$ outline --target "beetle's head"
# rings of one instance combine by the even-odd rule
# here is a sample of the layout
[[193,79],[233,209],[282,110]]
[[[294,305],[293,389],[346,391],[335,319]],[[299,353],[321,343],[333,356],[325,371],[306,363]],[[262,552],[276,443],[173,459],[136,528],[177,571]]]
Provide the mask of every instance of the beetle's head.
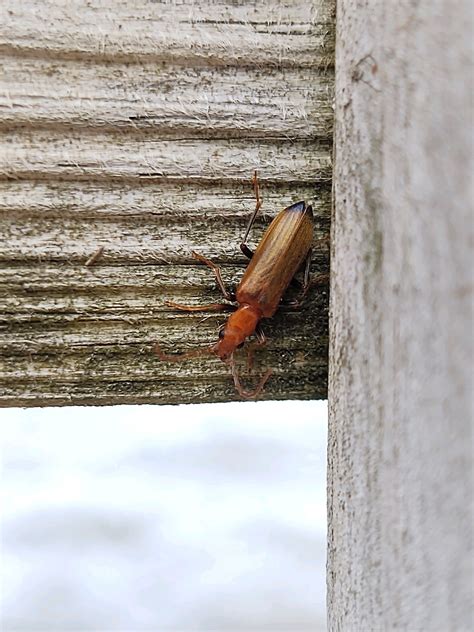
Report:
[[244,344],[245,339],[254,332],[260,318],[260,313],[249,305],[243,305],[232,314],[223,328],[219,331],[219,341],[212,347],[212,351],[223,361],[228,361],[232,356],[233,352]]
[[243,346],[246,336],[242,335],[242,331],[231,327],[227,323],[219,332],[219,341],[213,346],[212,350],[221,360],[225,361],[230,358],[235,350]]

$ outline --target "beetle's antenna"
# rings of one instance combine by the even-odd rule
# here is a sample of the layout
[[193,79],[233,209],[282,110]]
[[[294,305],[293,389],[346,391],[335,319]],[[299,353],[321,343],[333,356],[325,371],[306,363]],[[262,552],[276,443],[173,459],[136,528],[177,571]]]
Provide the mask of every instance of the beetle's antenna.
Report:
[[195,349],[188,352],[184,352],[176,354],[167,354],[162,351],[160,346],[157,343],[153,348],[154,353],[158,356],[160,360],[172,362],[175,362],[199,356],[213,353],[213,347],[200,347]]
[[248,391],[244,389],[241,383],[237,370],[233,356],[231,356],[230,360],[230,364],[232,376],[234,381],[235,387],[241,397],[245,399],[256,399],[261,393],[265,384],[272,374],[272,370],[268,369],[262,377],[256,387],[253,391]]

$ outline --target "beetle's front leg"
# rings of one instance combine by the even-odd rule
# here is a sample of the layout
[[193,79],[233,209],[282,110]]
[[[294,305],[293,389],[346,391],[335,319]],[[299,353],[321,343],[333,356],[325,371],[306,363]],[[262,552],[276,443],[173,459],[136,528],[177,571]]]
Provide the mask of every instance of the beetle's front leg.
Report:
[[256,329],[255,334],[257,340],[252,342],[248,345],[247,352],[247,369],[248,373],[251,373],[253,369],[253,364],[255,352],[256,349],[265,346],[267,342],[267,338],[259,324]]

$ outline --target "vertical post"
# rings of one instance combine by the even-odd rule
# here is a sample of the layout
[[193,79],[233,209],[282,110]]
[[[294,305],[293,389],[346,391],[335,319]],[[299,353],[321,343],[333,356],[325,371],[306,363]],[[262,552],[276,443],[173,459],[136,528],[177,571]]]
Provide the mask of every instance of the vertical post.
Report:
[[473,220],[472,153],[472,4],[467,0],[421,3],[338,1],[336,67],[335,209],[333,223],[329,397],[328,496],[329,530],[328,559],[329,630],[468,630],[472,624],[472,373]]

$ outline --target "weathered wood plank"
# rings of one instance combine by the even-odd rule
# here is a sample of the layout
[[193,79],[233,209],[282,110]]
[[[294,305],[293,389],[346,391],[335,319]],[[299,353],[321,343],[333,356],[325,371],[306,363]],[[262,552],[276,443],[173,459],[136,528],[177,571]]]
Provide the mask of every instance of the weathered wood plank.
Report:
[[472,358],[473,244],[472,49],[472,2],[366,2],[339,0],[337,29],[335,208],[332,230],[328,478],[328,600],[329,628],[332,632],[382,630],[464,631],[472,629],[473,550]]
[[[194,248],[219,261],[245,260],[238,249],[238,244],[248,222],[249,212],[254,202],[248,191],[239,199],[237,192],[233,200],[222,200],[222,187],[213,198],[201,188],[192,187],[193,195],[187,200],[187,188],[181,184],[183,195],[176,195],[176,187],[141,187],[139,191],[130,187],[125,192],[127,207],[111,199],[125,189],[117,187],[113,191],[95,186],[90,197],[77,188],[57,187],[46,196],[46,187],[40,187],[39,199],[36,184],[32,192],[32,209],[24,200],[25,187],[18,187],[19,197],[12,200],[12,186],[4,187],[0,181],[0,191],[7,187],[10,205],[5,205],[2,231],[5,241],[0,251],[0,261],[46,261],[85,262],[98,246],[105,246],[100,263],[151,263],[192,262],[191,252]],[[329,230],[329,220],[323,217],[315,222],[315,237],[322,238]],[[328,208],[330,196],[328,189],[320,189],[316,210]],[[260,232],[269,221],[269,217],[259,222]],[[326,251],[321,248],[315,259]],[[310,192],[306,186],[299,190]],[[279,199],[286,199],[283,192]],[[154,192],[160,193],[155,199]]]
[[[124,402],[168,401],[176,404],[183,401],[183,383],[192,398],[199,392],[204,397],[219,389],[218,397],[223,401],[234,396],[230,380],[223,380],[221,363],[215,359],[197,360],[186,364],[158,363],[151,350],[157,341],[165,348],[192,348],[215,340],[222,317],[215,314],[178,314],[162,305],[164,299],[178,299],[197,304],[214,300],[217,292],[206,268],[194,266],[99,266],[91,268],[64,264],[42,266],[36,271],[30,267],[19,267],[3,270],[0,276],[0,286],[9,288],[9,295],[4,302],[4,315],[0,323],[0,343],[4,365],[2,372],[3,396],[14,402],[19,389],[27,387],[33,378],[45,402],[65,404],[84,387],[84,402],[100,404],[117,395]],[[265,360],[276,367],[274,387],[292,380],[293,392],[303,394],[317,375],[324,390],[325,357],[327,337],[324,320],[315,332],[318,342],[308,350],[305,329],[297,327],[302,317],[312,310],[324,310],[328,292],[324,291],[312,299],[301,312],[283,311],[265,328],[270,338]],[[234,282],[239,278],[241,267],[230,266],[225,269],[226,282]],[[56,393],[57,384],[62,385],[62,392]],[[22,405],[28,405],[28,400],[21,398]],[[205,289],[196,294],[196,287]]]
[[95,134],[91,136],[83,133],[79,138],[72,130],[68,131],[66,143],[63,133],[45,130],[31,132],[25,130],[15,133],[3,133],[4,146],[0,163],[0,179],[65,179],[74,180],[109,179],[140,180],[149,179],[186,182],[195,182],[245,180],[249,165],[259,164],[268,179],[279,181],[290,181],[307,184],[312,181],[329,182],[331,177],[329,146],[319,146],[293,140],[291,144],[292,159],[289,165],[288,154],[289,148],[276,142],[240,140],[164,140],[149,138],[135,139],[132,131],[125,143],[123,133]]
[[[303,4],[266,2],[251,5],[233,3],[104,2],[92,7],[80,2],[6,2],[0,7],[0,48],[4,61],[0,85],[0,212],[2,229],[0,287],[0,405],[93,404],[160,402],[223,401],[236,398],[226,367],[213,358],[179,365],[160,363],[150,350],[155,342],[182,349],[211,342],[224,316],[176,314],[163,304],[166,299],[197,303],[215,301],[218,295],[211,273],[190,258],[193,248],[223,264],[227,280],[236,283],[246,262],[237,247],[254,203],[250,180],[255,167],[260,171],[264,204],[254,240],[277,211],[299,198],[314,201],[316,238],[329,234],[332,117],[334,2],[319,0]],[[261,369],[271,365],[276,371],[264,395],[269,398],[326,396],[327,347],[327,290],[323,289],[308,300],[301,313],[283,312],[265,328],[272,341],[259,356]],[[314,272],[327,271],[328,251],[322,247],[315,256]],[[101,258],[90,268],[84,265],[99,246],[104,248]]]
[[197,65],[252,67],[327,67],[333,64],[334,3],[326,1],[296,3],[290,0],[279,2],[267,0],[253,4],[226,1],[199,3],[190,0],[181,2],[106,0],[96,4],[86,4],[79,0],[46,1],[40,3],[33,0],[19,3],[14,0],[4,0],[1,5],[0,22],[0,51],[14,53],[23,56],[90,60],[94,62],[143,61],[179,63],[186,67]]
[[[303,88],[309,79],[308,69],[298,67],[287,69],[279,67],[266,74],[259,68],[223,67],[217,76],[214,68],[184,67],[146,63],[85,64],[76,60],[34,59],[4,55],[2,59],[3,74],[0,78],[0,123],[4,129],[35,127],[58,130],[65,126],[102,131],[126,132],[142,138],[145,130],[147,140],[170,138],[209,138],[211,129],[213,138],[232,138],[267,139],[274,135],[281,136],[288,132],[288,121],[291,120],[291,132],[294,139],[328,139],[332,123],[331,89],[325,77],[311,77],[311,87]],[[10,77],[15,77],[15,93],[11,93]],[[31,93],[31,75],[35,76],[35,93]]]

